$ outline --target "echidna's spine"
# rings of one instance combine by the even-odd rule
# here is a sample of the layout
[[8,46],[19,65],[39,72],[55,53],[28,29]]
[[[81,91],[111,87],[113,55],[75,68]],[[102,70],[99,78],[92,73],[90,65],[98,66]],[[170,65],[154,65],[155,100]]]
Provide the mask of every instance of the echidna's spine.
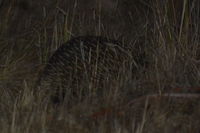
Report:
[[[73,93],[77,91],[77,88],[82,88],[86,81],[93,83],[94,82],[100,82],[108,76],[117,75],[119,68],[123,66],[125,61],[129,61],[132,56],[129,53],[127,49],[123,46],[121,42],[103,37],[97,36],[81,36],[79,37],[73,38],[56,50],[52,56],[49,60],[43,72],[40,77],[39,82],[40,89],[45,89],[50,91],[54,91],[58,88],[67,89],[72,89]],[[80,87],[74,87],[78,85]]]

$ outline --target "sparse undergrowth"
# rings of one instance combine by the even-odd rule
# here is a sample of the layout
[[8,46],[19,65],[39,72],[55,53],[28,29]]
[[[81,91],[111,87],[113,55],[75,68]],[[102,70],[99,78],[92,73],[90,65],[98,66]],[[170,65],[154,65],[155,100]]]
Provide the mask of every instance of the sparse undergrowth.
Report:
[[[0,76],[0,112],[1,116],[0,121],[0,132],[4,133],[41,132],[78,132],[82,133],[97,132],[116,132],[155,133],[159,132],[169,133],[173,132],[196,133],[200,132],[200,111],[199,94],[200,90],[199,47],[199,29],[200,5],[199,1],[191,0],[185,0],[174,3],[168,0],[164,4],[157,1],[152,3],[148,1],[141,3],[137,1],[129,2],[128,0],[115,2],[101,0],[95,4],[88,0],[86,4],[73,0],[60,3],[55,1],[49,2],[28,2],[21,0],[13,0],[0,3]],[[105,90],[109,90],[100,98],[96,98],[90,97],[70,107],[64,105],[46,105],[35,100],[35,82],[38,78],[48,60],[56,49],[63,43],[70,39],[71,36],[84,35],[99,35],[119,40],[130,47],[136,58],[144,58],[148,64],[142,68],[138,68],[138,74],[130,76],[123,76],[121,82],[112,83],[117,86],[110,86],[108,81]]]

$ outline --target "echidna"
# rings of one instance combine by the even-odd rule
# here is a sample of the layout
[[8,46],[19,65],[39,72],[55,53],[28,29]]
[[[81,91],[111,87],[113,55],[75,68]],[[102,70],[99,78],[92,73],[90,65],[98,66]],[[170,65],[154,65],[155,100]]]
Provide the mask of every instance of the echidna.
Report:
[[40,90],[45,92],[45,95],[49,95],[55,103],[62,101],[64,97],[69,100],[75,98],[91,94],[100,90],[103,86],[104,82],[116,79],[125,71],[129,65],[130,61],[132,60],[132,56],[128,50],[123,44],[118,41],[102,37],[96,36],[80,36],[82,37],[77,37],[70,40],[57,49],[48,62],[41,75],[39,79],[39,86]]

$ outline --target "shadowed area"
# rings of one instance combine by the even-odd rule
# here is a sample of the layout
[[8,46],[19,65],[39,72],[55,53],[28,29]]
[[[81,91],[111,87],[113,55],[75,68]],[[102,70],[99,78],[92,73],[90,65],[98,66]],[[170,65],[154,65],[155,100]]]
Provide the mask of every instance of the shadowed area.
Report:
[[36,133],[41,132],[64,133],[68,132],[89,133],[178,133],[199,133],[200,117],[199,95],[200,91],[200,40],[199,36],[200,32],[200,0],[64,0],[60,1],[56,0],[0,0],[0,112],[1,116],[0,121],[0,128],[2,133]]

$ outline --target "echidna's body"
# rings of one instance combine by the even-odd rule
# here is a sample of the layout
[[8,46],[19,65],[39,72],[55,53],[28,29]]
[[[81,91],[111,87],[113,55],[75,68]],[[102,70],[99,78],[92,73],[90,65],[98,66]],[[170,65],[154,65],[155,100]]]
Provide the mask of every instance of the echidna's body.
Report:
[[40,78],[39,84],[41,90],[46,90],[45,93],[53,95],[55,102],[60,101],[58,97],[65,95],[65,97],[69,98],[76,97],[88,94],[94,90],[103,87],[104,82],[110,80],[117,79],[120,74],[125,70],[127,65],[131,58],[131,56],[128,51],[128,50],[124,48],[122,44],[117,41],[101,37],[89,36],[84,37],[80,37],[74,38],[70,40],[66,43],[62,45],[59,49],[57,49],[50,59],[43,72]]

